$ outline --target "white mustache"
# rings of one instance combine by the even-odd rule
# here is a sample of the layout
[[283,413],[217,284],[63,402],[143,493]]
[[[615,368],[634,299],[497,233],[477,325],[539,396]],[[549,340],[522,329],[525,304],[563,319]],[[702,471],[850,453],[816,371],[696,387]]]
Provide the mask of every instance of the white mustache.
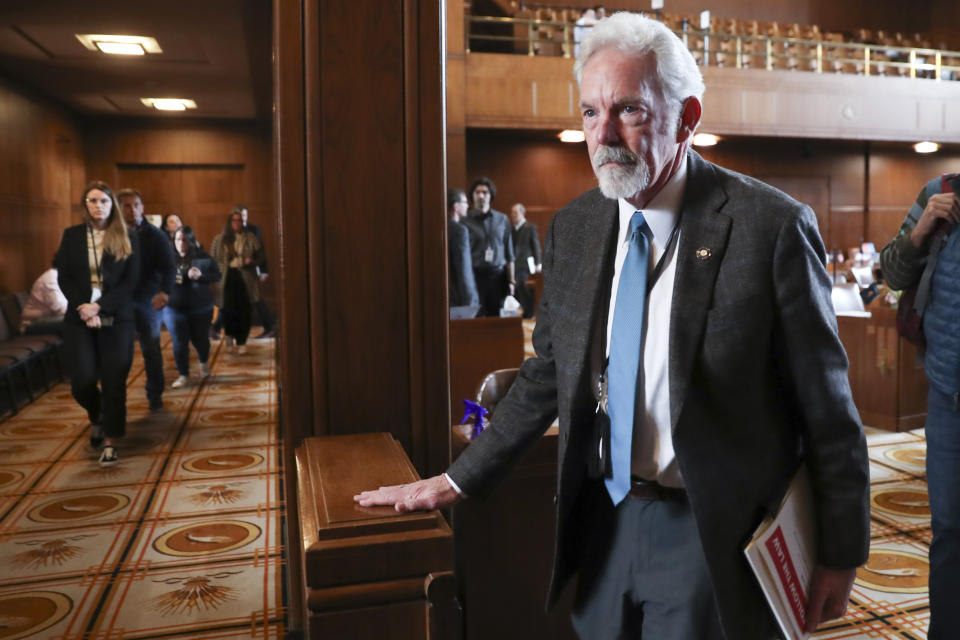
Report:
[[614,162],[620,164],[637,164],[640,160],[638,155],[630,151],[624,147],[599,145],[592,159],[594,167],[598,168],[608,162]]

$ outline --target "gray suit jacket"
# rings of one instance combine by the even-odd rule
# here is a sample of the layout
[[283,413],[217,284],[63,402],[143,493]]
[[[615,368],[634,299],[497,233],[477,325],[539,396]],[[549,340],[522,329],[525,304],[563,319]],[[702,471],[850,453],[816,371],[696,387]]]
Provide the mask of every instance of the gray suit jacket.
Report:
[[463,225],[448,218],[448,274],[449,306],[479,306],[479,296],[473,272],[468,229]]
[[[816,502],[819,562],[834,568],[853,568],[866,560],[869,544],[868,467],[864,435],[849,390],[846,355],[838,337],[822,243],[812,210],[766,184],[713,165],[691,151],[688,155],[688,178],[682,211],[670,329],[670,404],[675,451],[698,527],[726,636],[737,640],[772,637],[774,624],[742,553],[743,545],[766,511],[774,509],[800,460],[808,463]],[[468,496],[483,497],[559,415],[557,510],[554,575],[548,605],[555,600],[564,582],[577,570],[573,545],[578,527],[591,526],[577,518],[576,502],[585,484],[594,399],[591,390],[591,346],[605,325],[618,206],[594,189],[555,214],[546,239],[543,298],[533,339],[537,357],[527,360],[484,434],[457,459],[447,473]]]

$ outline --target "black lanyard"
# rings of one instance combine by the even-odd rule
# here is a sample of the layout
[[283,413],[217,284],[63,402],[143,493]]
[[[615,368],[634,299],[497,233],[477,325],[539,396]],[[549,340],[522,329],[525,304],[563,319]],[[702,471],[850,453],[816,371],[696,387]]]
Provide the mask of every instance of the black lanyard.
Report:
[[102,290],[103,282],[101,264],[97,254],[96,240],[91,225],[87,225],[87,229],[90,237],[95,262],[98,284]]

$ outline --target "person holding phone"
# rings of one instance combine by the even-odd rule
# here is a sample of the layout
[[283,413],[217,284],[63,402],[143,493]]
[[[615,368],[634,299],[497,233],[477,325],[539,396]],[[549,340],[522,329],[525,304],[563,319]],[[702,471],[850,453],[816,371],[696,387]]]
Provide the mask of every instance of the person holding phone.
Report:
[[210,375],[209,357],[210,347],[209,334],[213,312],[213,296],[211,285],[221,280],[221,273],[216,261],[201,247],[191,227],[183,226],[174,231],[174,244],[176,251],[176,266],[174,283],[167,306],[164,310],[164,322],[171,332],[174,357],[179,376],[172,384],[172,388],[180,388],[189,383],[189,349],[191,342],[197,352],[201,376],[205,378]]

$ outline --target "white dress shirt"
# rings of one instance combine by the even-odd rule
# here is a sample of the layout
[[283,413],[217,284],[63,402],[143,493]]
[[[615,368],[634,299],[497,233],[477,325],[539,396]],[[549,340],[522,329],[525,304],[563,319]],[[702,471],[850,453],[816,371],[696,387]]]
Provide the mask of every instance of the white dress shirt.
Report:
[[[650,257],[648,273],[652,275],[655,266],[662,256],[664,263],[659,276],[646,300],[643,345],[644,405],[634,429],[631,468],[632,475],[670,487],[683,487],[683,481],[675,458],[671,430],[669,375],[669,349],[670,319],[679,236],[673,243],[668,254],[664,256],[671,235],[678,220],[686,182],[686,163],[681,163],[679,170],[642,211],[650,232]],[[620,276],[629,246],[627,235],[630,220],[637,209],[623,199],[619,199],[619,231],[614,275],[612,284],[606,334],[606,355],[609,356],[611,330]]]

